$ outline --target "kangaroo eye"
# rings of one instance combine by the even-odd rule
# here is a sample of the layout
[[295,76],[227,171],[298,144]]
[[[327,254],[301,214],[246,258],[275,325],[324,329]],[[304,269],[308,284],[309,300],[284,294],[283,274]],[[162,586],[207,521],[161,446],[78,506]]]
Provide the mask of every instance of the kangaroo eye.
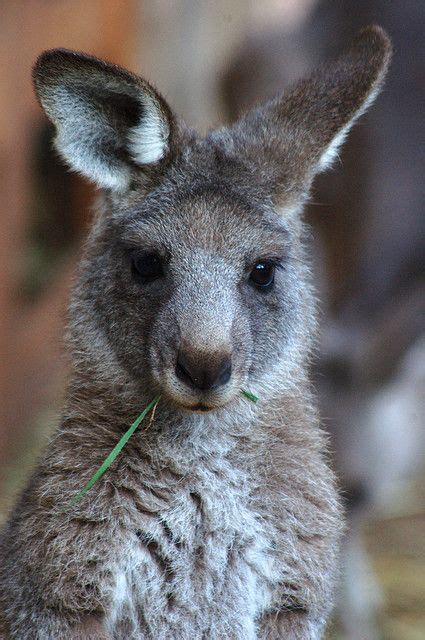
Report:
[[258,288],[262,289],[266,289],[271,288],[274,281],[275,271],[275,264],[270,261],[265,260],[263,261],[258,261],[254,266],[250,274],[250,281]]
[[163,264],[160,256],[154,253],[149,254],[137,254],[132,256],[132,272],[135,279],[142,284],[147,284],[163,276],[164,275]]

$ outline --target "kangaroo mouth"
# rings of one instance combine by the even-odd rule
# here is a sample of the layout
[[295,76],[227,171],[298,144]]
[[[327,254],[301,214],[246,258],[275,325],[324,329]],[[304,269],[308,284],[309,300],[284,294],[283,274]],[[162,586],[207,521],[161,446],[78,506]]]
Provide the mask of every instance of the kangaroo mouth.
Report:
[[210,407],[202,403],[198,403],[196,404],[191,406],[190,409],[194,411],[206,412],[209,411],[213,410],[213,407]]
[[219,408],[220,407],[214,406],[209,406],[203,403],[198,403],[190,405],[183,404],[179,405],[187,411],[196,412],[201,412],[203,413],[212,411]]
[[224,399],[208,398],[204,397],[180,397],[173,395],[169,398],[177,408],[190,413],[208,413],[217,411],[228,405],[233,399],[233,397]]

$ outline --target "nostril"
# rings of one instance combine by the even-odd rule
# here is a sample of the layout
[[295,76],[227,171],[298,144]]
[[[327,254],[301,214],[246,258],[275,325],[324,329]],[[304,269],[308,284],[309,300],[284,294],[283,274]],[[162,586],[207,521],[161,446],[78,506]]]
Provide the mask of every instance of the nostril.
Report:
[[187,384],[191,386],[196,386],[196,378],[190,373],[189,369],[189,365],[187,362],[183,352],[179,352],[176,364],[176,376],[181,380]]

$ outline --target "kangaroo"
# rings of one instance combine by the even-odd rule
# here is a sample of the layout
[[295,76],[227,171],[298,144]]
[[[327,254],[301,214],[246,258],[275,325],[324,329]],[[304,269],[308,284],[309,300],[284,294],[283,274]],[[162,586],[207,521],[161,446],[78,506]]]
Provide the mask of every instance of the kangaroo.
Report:
[[[201,138],[178,121],[165,101],[149,83],[123,69],[87,55],[64,50],[46,51],[33,68],[36,94],[57,130],[56,147],[69,165],[101,187],[96,217],[86,245],[70,307],[69,341],[72,369],[61,423],[12,514],[0,541],[0,610],[4,637],[21,640],[76,639],[320,639],[331,609],[343,519],[307,372],[315,334],[314,300],[303,243],[302,207],[315,174],[331,164],[348,130],[379,92],[390,57],[390,42],[380,27],[367,27],[342,57],[324,66],[280,96],[250,112],[234,125]],[[65,508],[96,470],[143,407],[160,394],[160,399],[149,421],[136,432],[102,479],[71,508]],[[252,403],[240,392],[245,389],[257,394],[258,402]]]

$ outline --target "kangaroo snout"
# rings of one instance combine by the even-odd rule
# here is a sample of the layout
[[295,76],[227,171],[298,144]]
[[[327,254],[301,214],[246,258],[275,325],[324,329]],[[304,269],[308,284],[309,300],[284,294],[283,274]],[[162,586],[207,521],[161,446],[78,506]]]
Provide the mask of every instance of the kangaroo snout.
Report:
[[213,353],[197,351],[191,351],[186,348],[181,348],[178,353],[175,369],[175,373],[177,378],[193,389],[204,391],[210,391],[228,383],[231,377],[232,369],[231,353],[223,352]]

